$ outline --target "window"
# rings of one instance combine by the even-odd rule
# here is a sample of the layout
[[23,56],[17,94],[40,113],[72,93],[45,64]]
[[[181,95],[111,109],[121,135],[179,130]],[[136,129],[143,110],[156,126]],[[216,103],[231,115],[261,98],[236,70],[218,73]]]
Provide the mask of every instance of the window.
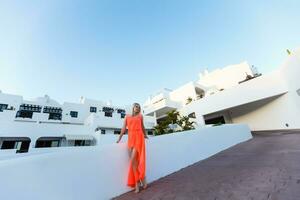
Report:
[[0,104],[0,112],[4,112],[2,111],[5,110],[8,108],[8,104]]
[[20,104],[20,109],[18,110],[23,111],[38,112],[41,112],[42,107],[38,105],[26,104],[22,104],[21,106]]
[[217,117],[206,119],[205,120],[205,124],[225,124],[225,120],[223,116],[217,116]]
[[17,149],[18,144],[22,142],[19,141],[3,141],[1,148],[2,149]]
[[112,112],[105,112],[105,116],[108,117],[112,117]]
[[62,114],[54,113],[49,113],[49,115],[48,119],[51,120],[61,120],[62,118]]
[[43,109],[43,113],[49,113],[49,115],[48,119],[51,120],[61,120],[62,118],[62,109],[58,107],[54,107],[46,106]]
[[56,137],[43,137],[39,138],[36,142],[36,148],[40,148],[59,147],[61,142],[62,138]]
[[113,108],[109,107],[103,107],[102,110],[104,112],[113,112],[115,110]]
[[32,119],[33,113],[34,112],[29,111],[25,111],[21,110],[23,111],[17,111],[16,116],[16,118],[27,118]]
[[121,113],[121,118],[125,118],[126,114],[125,113]]
[[76,111],[70,111],[70,116],[73,118],[77,118],[78,116],[78,112]]
[[117,109],[117,113],[125,113],[125,110],[123,109]]
[[29,146],[31,141],[30,138],[12,138],[6,137],[8,138],[0,138],[2,141],[1,149],[15,149],[17,150],[16,153],[21,153],[28,152]]
[[85,144],[85,140],[75,140],[74,146],[84,146]]
[[153,135],[153,131],[148,131],[148,135]]
[[196,118],[195,112],[191,113],[187,116],[190,118]]
[[96,113],[97,112],[97,108],[95,107],[90,107],[90,111],[92,114],[92,112]]
[[120,134],[120,131],[119,130],[115,130],[114,133],[115,134]]
[[110,107],[104,107],[103,106],[102,111],[106,113],[104,115],[107,117],[112,117],[112,113],[114,112],[114,109]]
[[106,131],[102,129],[101,132],[101,134],[105,134]]
[[92,142],[91,140],[75,140],[73,144],[73,146],[91,146]]
[[42,108],[41,106],[37,105],[26,104],[22,104],[22,106],[21,104],[18,112],[17,110],[16,117],[17,118],[29,118],[31,119],[33,115],[34,112],[36,112],[40,113]]

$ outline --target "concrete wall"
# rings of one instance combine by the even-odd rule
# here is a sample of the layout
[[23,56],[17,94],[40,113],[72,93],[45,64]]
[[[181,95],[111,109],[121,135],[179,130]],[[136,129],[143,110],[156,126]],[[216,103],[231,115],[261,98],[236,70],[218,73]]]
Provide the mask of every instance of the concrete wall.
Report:
[[215,86],[219,89],[223,88],[224,89],[230,88],[234,86],[238,85],[238,82],[244,80],[246,77],[246,73],[249,75],[253,76],[252,70],[248,63],[246,62],[242,62],[242,63],[234,65],[230,65],[225,67],[221,69],[215,69],[214,71],[207,73],[209,74],[202,73],[198,74],[200,75],[198,83],[202,85],[209,86]]
[[263,101],[248,104],[242,107],[238,107],[233,109],[229,111],[233,121],[233,123],[247,123],[251,130],[255,131],[262,130],[287,129],[296,129],[300,127],[299,121],[299,117],[295,116],[298,113],[294,111],[297,109],[288,94],[283,95],[278,97]]
[[276,98],[273,98],[268,101],[262,101],[239,108],[235,108],[230,111],[234,123],[247,123],[252,130],[261,130],[284,129],[300,129],[300,97],[297,93],[297,91],[300,87],[299,75],[300,73],[300,49],[295,51],[289,56],[287,58],[277,72],[278,73],[277,77],[287,89],[287,93]]
[[173,101],[179,102],[181,103],[180,107],[184,106],[187,102],[187,100],[189,97],[193,99],[195,99],[197,98],[195,88],[195,86],[193,82],[190,82],[178,88],[170,93],[170,99]]
[[[123,143],[90,147],[76,148],[70,147],[61,149],[57,152],[46,153],[38,155],[30,153],[18,158],[6,160],[0,160],[0,188],[1,198],[13,200],[23,199],[28,200],[80,200],[84,199],[93,200],[103,200],[108,199],[126,192],[130,189],[126,185],[129,160],[128,153],[126,147],[126,141],[122,139]],[[249,128],[245,125],[226,125],[218,127],[206,128],[184,132],[152,137],[146,141],[146,175],[149,183],[185,167],[215,154],[236,144],[252,138]]]

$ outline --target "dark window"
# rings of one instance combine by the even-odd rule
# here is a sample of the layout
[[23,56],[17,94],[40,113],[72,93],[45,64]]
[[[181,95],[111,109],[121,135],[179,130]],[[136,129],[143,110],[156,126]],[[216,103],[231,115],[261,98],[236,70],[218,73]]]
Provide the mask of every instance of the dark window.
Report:
[[112,112],[105,112],[105,116],[108,117],[112,117]]
[[148,135],[153,135],[153,131],[148,131]]
[[75,140],[74,146],[85,146],[85,140]]
[[48,119],[51,120],[61,120],[62,118],[62,114],[56,113],[49,113],[49,115]]
[[101,132],[101,134],[105,134],[106,132],[106,131],[102,129]]
[[191,118],[196,118],[195,112],[191,113],[187,116]]
[[41,112],[42,107],[38,105],[24,104],[20,105],[20,106],[19,110],[22,111],[38,112]]
[[17,111],[16,116],[16,118],[28,118],[32,119],[33,113],[34,112],[30,111],[20,110],[22,111]]
[[41,106],[37,105],[26,104],[22,104],[22,106],[21,104],[18,112],[17,110],[16,117],[17,118],[29,118],[31,119],[33,115],[34,112],[36,112],[40,113],[42,108]]
[[19,149],[18,148],[16,153],[24,153],[28,152],[30,143],[30,141],[22,141],[21,145]]
[[220,117],[217,117],[209,119],[205,119],[205,124],[225,124],[225,120],[223,116],[218,116]]
[[125,110],[123,109],[117,109],[117,113],[125,113]]
[[58,139],[52,139],[54,140],[48,139],[38,139],[36,143],[36,148],[40,148],[53,147],[59,147],[60,145],[60,141],[62,140]]
[[62,114],[62,109],[58,107],[53,107],[45,106],[43,109],[43,113],[55,113]]
[[62,118],[62,109],[58,107],[54,107],[46,106],[43,109],[43,113],[49,113],[49,118],[47,119],[52,120],[61,120]]
[[17,143],[19,142],[15,141],[3,141],[2,144],[1,149],[16,149],[17,147]]
[[121,113],[121,118],[125,118],[126,114],[125,113]]
[[114,133],[115,134],[120,134],[120,131],[119,130],[115,130]]
[[8,104],[0,104],[0,112],[4,112],[2,111],[5,110],[8,108]]
[[95,107],[90,107],[90,112],[92,112],[96,113],[97,112],[97,108]]
[[17,149],[17,152],[15,153],[21,153],[28,152],[29,147],[30,143],[30,139],[29,138],[27,139],[8,139],[3,141],[1,147],[1,149]]
[[78,116],[78,112],[76,111],[70,111],[70,116],[73,118],[77,118]]
[[104,107],[103,106],[102,111],[106,113],[104,115],[107,117],[112,117],[112,113],[114,112],[114,109],[110,107]]
[[103,107],[102,110],[104,112],[113,112],[115,110],[113,108],[109,107]]

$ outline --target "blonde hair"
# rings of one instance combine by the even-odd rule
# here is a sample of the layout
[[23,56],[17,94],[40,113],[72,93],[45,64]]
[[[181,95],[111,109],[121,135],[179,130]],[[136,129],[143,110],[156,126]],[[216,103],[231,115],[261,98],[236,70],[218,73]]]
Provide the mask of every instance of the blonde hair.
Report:
[[132,116],[135,116],[134,108],[135,106],[139,106],[140,110],[139,109],[139,113],[135,114],[138,115],[141,111],[141,107],[139,103],[133,103],[132,110]]

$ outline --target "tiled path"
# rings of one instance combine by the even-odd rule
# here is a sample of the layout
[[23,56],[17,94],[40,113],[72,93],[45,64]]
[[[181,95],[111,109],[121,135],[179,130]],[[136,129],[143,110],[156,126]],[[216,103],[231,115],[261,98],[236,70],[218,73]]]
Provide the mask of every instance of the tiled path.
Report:
[[248,141],[237,145],[200,162],[194,164],[149,184],[147,190],[143,190],[138,194],[131,192],[126,193],[114,199],[119,200],[181,200],[185,199],[192,200],[290,200],[300,200],[300,132],[296,133],[292,133],[259,135]]

